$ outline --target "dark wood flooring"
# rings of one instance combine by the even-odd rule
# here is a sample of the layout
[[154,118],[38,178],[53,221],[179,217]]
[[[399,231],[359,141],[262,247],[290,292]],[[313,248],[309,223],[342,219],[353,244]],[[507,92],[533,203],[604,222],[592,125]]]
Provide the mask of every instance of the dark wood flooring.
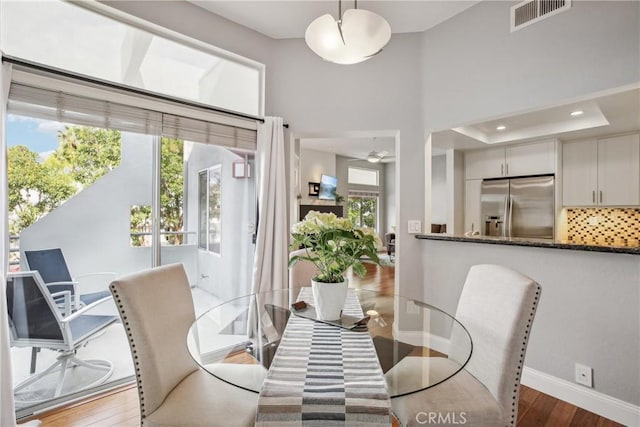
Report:
[[[83,402],[50,411],[37,417],[41,420],[43,427],[87,427],[91,426],[110,427],[140,427],[138,394],[135,385],[130,385]],[[520,395],[517,427],[612,427],[621,425],[612,421],[530,388],[522,386]],[[394,268],[381,268],[367,263],[368,274],[361,279],[356,276],[350,276],[349,280],[360,286],[377,290],[388,295],[393,294]]]

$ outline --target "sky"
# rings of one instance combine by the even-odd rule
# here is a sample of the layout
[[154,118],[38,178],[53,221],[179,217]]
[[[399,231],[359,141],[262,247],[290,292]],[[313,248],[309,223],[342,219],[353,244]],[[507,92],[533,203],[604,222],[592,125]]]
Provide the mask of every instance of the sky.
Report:
[[58,131],[62,130],[65,125],[61,123],[13,115],[9,114],[7,120],[7,134],[6,138],[8,147],[19,145],[25,145],[32,151],[43,154],[49,153],[57,148],[59,144],[57,138]]

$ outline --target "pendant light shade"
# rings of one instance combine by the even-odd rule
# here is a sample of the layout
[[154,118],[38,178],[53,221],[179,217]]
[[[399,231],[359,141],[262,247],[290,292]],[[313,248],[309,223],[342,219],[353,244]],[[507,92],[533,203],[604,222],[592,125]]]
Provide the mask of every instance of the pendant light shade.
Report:
[[310,49],[325,60],[340,64],[355,64],[366,60],[380,52],[391,38],[391,30],[387,21],[380,16],[370,11],[359,9],[348,9],[337,22],[332,15],[326,14],[314,20],[308,27],[305,34],[305,40]]

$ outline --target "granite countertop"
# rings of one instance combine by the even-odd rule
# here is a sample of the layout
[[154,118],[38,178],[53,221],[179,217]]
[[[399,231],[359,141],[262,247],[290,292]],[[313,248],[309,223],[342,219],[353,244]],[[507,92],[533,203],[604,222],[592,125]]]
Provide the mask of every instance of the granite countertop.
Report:
[[475,236],[469,237],[460,235],[446,234],[419,234],[414,237],[421,239],[460,242],[465,242],[491,244],[508,245],[536,247],[558,249],[578,250],[583,251],[616,253],[627,254],[640,255],[640,247],[609,246],[592,244],[582,244],[565,241],[544,239],[526,238],[513,238],[482,236]]

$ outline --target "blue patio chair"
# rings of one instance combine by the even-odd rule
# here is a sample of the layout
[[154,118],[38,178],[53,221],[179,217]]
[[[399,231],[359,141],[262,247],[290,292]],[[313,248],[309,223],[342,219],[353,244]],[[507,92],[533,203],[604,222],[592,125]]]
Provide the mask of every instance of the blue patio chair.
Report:
[[[68,291],[71,293],[71,309],[75,310],[81,307],[95,302],[104,298],[112,298],[107,286],[115,279],[116,274],[111,272],[102,272],[83,275],[72,278],[62,251],[59,247],[52,249],[48,249],[29,251],[24,251],[29,270],[37,270],[44,281],[48,289],[53,293]],[[78,288],[80,280],[89,276],[99,276],[105,276],[105,290],[91,293],[83,293]]]
[[[72,278],[63,254],[60,248],[24,251],[27,265],[29,270],[38,271],[50,293],[57,295],[62,292],[70,292],[70,300],[65,300],[60,297],[54,298],[63,317],[89,304],[106,299],[112,298],[107,286],[117,277],[115,273],[107,272],[93,273]],[[79,280],[93,276],[104,276],[104,291],[83,293],[79,287]],[[34,346],[32,352],[30,373],[34,374],[36,367],[37,355],[39,348]]]
[[58,308],[54,297],[71,300],[70,291],[61,291],[52,295],[37,271],[8,273],[6,293],[11,345],[18,347],[36,347],[57,350],[60,354],[52,365],[41,372],[32,375],[14,387],[15,394],[49,374],[59,372],[55,391],[53,396],[42,397],[34,399],[26,399],[16,396],[16,401],[33,403],[61,396],[69,368],[79,366],[104,373],[98,379],[93,374],[88,384],[81,383],[71,390],[63,390],[67,393],[92,387],[104,383],[113,373],[113,364],[106,360],[83,360],[76,357],[76,351],[99,332],[117,320],[118,316],[92,315],[91,310],[107,300],[103,299],[64,316]]

